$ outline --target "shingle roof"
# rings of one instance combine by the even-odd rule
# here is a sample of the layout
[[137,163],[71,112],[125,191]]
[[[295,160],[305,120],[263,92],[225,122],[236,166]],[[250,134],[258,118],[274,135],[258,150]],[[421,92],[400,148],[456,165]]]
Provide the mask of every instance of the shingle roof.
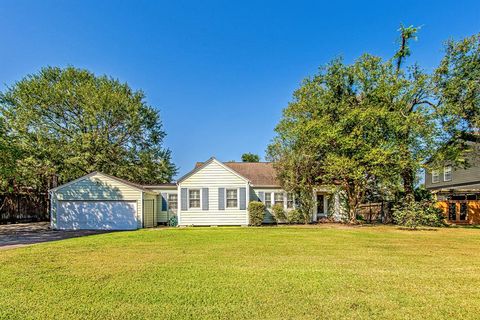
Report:
[[[277,174],[272,162],[221,162],[225,165],[236,172],[240,175],[248,179],[255,186],[261,186],[280,187],[280,184],[277,178]],[[197,162],[195,167],[197,168],[204,164],[202,162]]]

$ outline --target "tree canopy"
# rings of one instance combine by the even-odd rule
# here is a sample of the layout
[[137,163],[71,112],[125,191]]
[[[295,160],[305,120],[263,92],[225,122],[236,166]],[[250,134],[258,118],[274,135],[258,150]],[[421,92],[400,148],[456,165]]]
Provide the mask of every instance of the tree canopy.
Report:
[[[433,93],[431,76],[414,64],[406,65],[405,60],[410,54],[409,41],[416,38],[418,28],[401,26],[400,31],[400,47],[392,59],[386,60],[370,55],[364,55],[348,66],[340,59],[336,59],[323,68],[313,77],[306,79],[294,93],[293,100],[284,111],[282,119],[276,128],[276,136],[268,149],[269,158],[276,161],[280,179],[285,188],[306,194],[306,198],[312,198],[304,191],[319,185],[339,186],[346,195],[350,222],[355,222],[356,207],[363,201],[368,190],[371,186],[388,188],[391,193],[404,192],[406,201],[413,201],[415,177],[418,171],[432,154],[442,136],[439,130],[437,110]],[[307,202],[305,212],[311,212],[309,207]]]
[[0,112],[4,137],[16,146],[17,151],[8,153],[17,159],[14,171],[8,174],[14,184],[26,185],[40,189],[46,189],[53,175],[58,176],[60,183],[68,181],[93,171],[100,171],[140,183],[156,183],[170,181],[176,170],[170,158],[170,151],[163,147],[164,132],[159,112],[145,102],[144,92],[132,90],[127,84],[106,76],[96,76],[89,71],[72,67],[63,68],[47,67],[35,74],[29,75],[9,87],[0,96]]
[[242,160],[242,162],[259,162],[260,160],[260,159],[259,155],[251,153],[244,153],[241,158]]
[[441,113],[443,123],[446,129],[451,135],[456,136],[460,133],[468,131],[473,132],[478,132],[480,125],[480,33],[459,41],[450,40],[445,43],[445,54],[439,66],[435,71],[433,79],[438,108]]

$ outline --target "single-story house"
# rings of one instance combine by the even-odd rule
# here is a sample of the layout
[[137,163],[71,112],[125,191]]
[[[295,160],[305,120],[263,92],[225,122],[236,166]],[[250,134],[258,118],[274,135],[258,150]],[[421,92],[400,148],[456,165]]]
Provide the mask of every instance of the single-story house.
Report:
[[[272,223],[271,207],[276,204],[283,205],[286,211],[295,207],[295,200],[293,195],[284,191],[278,182],[273,164],[268,162],[221,162],[213,157],[205,162],[197,163],[194,169],[182,177],[175,183],[152,185],[140,185],[109,175],[98,172],[94,172],[50,190],[51,208],[51,226],[56,229],[88,229],[131,230],[141,228],[153,227],[159,224],[166,224],[173,219],[181,226],[244,225],[249,225],[248,205],[250,201],[261,201],[265,203],[267,210],[264,223]],[[338,206],[337,202],[333,207],[329,205],[331,192],[325,188],[319,188],[311,193],[317,203],[312,214],[312,222],[324,217]]]

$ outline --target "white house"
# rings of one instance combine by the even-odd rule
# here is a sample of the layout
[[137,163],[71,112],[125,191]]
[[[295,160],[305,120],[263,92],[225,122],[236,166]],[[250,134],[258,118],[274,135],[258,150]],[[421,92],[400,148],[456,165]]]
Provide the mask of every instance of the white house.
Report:
[[[275,204],[282,204],[287,211],[295,206],[293,195],[283,191],[276,177],[276,173],[272,163],[264,162],[253,163],[243,162],[221,162],[212,157],[204,163],[197,163],[194,169],[179,179],[177,183],[153,185],[139,185],[99,172],[95,172],[50,190],[51,208],[51,226],[56,229],[97,229],[120,230],[150,227],[175,221],[181,226],[242,225],[249,225],[248,203],[255,200],[264,202],[267,208],[264,223],[272,223],[271,207]],[[312,215],[313,221],[326,216],[329,209],[327,189],[325,189],[312,192],[317,204]]]

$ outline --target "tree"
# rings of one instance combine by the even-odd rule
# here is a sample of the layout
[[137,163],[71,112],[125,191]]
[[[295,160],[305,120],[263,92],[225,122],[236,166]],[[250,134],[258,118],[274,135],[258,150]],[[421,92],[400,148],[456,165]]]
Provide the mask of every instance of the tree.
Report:
[[241,158],[242,160],[242,162],[259,162],[260,160],[260,159],[259,155],[251,153],[244,153]]
[[[13,140],[8,137],[6,125],[4,119],[0,115],[0,155],[1,153],[0,162],[0,191],[12,192],[14,190],[10,189],[13,187],[12,179],[15,175],[18,160],[21,156],[21,151],[19,147],[17,142]],[[1,203],[0,206],[1,209]]]
[[400,171],[406,202],[414,201],[414,189],[417,173],[421,167],[432,154],[433,147],[439,132],[434,118],[435,106],[431,101],[432,95],[430,76],[423,72],[417,64],[402,69],[406,59],[411,53],[408,42],[415,39],[419,28],[411,26],[407,27],[400,26],[400,47],[394,57],[396,61],[395,72],[396,76],[389,89],[391,96],[388,123],[393,144],[399,157],[397,165]]
[[455,138],[465,132],[471,132],[478,133],[480,125],[480,33],[456,42],[452,40],[447,41],[445,45],[445,54],[438,68],[436,69],[433,77],[436,102],[445,130],[450,136]]
[[356,209],[364,198],[368,183],[373,179],[393,179],[396,171],[391,169],[398,159],[388,137],[387,117],[391,101],[391,84],[396,80],[391,62],[383,63],[380,58],[364,55],[352,65],[346,65],[339,59],[334,60],[312,78],[306,79],[301,87],[295,91],[293,100],[283,112],[283,117],[276,128],[277,135],[268,149],[269,158],[276,162],[280,181],[287,190],[294,190],[306,204],[306,208],[300,209],[307,213],[310,209],[312,204],[312,188],[320,184],[341,186],[348,199],[348,220],[352,223],[356,221]]
[[0,95],[0,112],[7,129],[7,135],[21,146],[24,156],[18,161],[15,180],[44,190],[53,175],[57,175],[62,183],[96,170],[140,183],[156,183],[170,181],[176,170],[170,159],[170,151],[162,146],[165,135],[160,118],[159,112],[147,104],[143,92],[133,90],[126,84],[105,76],[97,76],[86,70],[69,67],[63,69],[55,67],[46,67],[36,74],[29,75],[13,85]]

